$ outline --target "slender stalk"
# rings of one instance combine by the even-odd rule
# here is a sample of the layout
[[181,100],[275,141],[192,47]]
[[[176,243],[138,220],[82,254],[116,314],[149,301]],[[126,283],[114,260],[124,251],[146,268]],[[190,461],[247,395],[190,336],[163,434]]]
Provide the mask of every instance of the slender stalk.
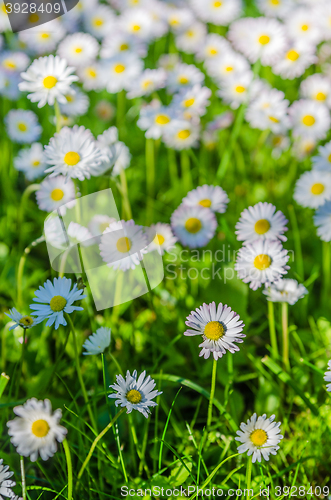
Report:
[[178,183],[178,175],[176,158],[176,154],[174,150],[169,148],[167,149],[168,155],[168,161],[170,178],[172,187],[176,187]]
[[274,305],[272,301],[268,301],[268,317],[269,325],[270,339],[273,355],[278,358],[278,349],[276,332],[275,325],[274,309]]
[[121,169],[120,173],[121,187],[121,191],[123,206],[122,212],[126,215],[126,219],[128,220],[132,219],[132,214],[131,207],[128,195],[128,189],[125,170]]
[[211,388],[209,402],[208,410],[207,425],[207,430],[209,430],[211,425],[212,417],[213,402],[215,391],[216,382],[217,362],[214,358],[213,360],[212,377],[211,384]]
[[155,160],[154,139],[146,139],[145,155],[146,167],[146,175],[147,197],[148,195],[147,202],[147,224],[151,224],[153,221],[154,204],[155,192]]
[[327,304],[329,300],[330,291],[331,269],[331,246],[330,242],[327,242],[323,241],[323,297],[323,301],[326,305]]
[[122,414],[123,414],[126,408],[124,406],[115,416],[112,420],[98,435],[93,442],[90,449],[88,454],[78,474],[77,479],[78,479],[77,484],[77,486],[92,456],[94,450],[98,443],[102,438],[108,431]]
[[228,145],[225,151],[222,156],[217,172],[217,179],[220,180],[224,177],[231,159],[232,153],[243,123],[246,107],[246,105],[242,104],[238,112],[233,126]]
[[25,352],[26,340],[26,330],[24,327],[23,334],[23,341],[22,346],[21,357],[20,362],[19,369],[16,382],[15,399],[17,400],[19,392],[20,382],[22,374],[23,365]]
[[55,116],[56,122],[56,131],[58,134],[61,130],[62,126],[62,117],[59,104],[56,99],[54,103]]
[[122,128],[124,124],[125,115],[126,109],[126,98],[125,91],[123,90],[117,93],[117,101],[116,118],[116,122],[119,134],[119,136],[121,136]]
[[64,450],[66,459],[68,476],[68,485],[67,500],[72,500],[73,484],[73,473],[71,455],[69,445],[67,439],[65,439],[62,443]]
[[183,150],[180,152],[181,168],[181,172],[183,183],[183,187],[186,194],[193,186],[191,174],[190,159],[187,150]]
[[285,368],[288,370],[290,369],[289,356],[289,345],[288,324],[288,303],[283,301],[282,306],[282,321],[283,343],[283,360]]
[[22,195],[21,201],[18,212],[18,224],[19,246],[19,250],[21,253],[22,245],[23,230],[24,214],[25,210],[28,199],[31,194],[36,191],[40,189],[40,185],[38,184],[30,184],[25,190]]
[[0,380],[0,400],[2,396],[10,379],[9,376],[4,373],[1,373]]
[[23,288],[22,283],[24,271],[24,269],[27,257],[29,254],[32,248],[45,241],[45,240],[44,236],[41,236],[25,248],[19,262],[17,274],[17,303],[18,309],[19,311],[22,306],[22,296]]
[[[252,458],[248,456],[248,460],[246,472],[246,483],[247,495],[247,499],[249,500],[250,496],[250,492],[249,491],[251,487],[251,482],[252,464]],[[254,497],[254,494],[253,495]]]
[[73,338],[74,351],[76,367],[77,375],[79,380],[83,395],[85,403],[86,403],[89,415],[93,428],[97,433],[97,426],[88,397],[86,389],[82,375],[80,366],[78,352],[76,334],[75,329],[73,323],[69,314],[65,313],[66,318],[70,326]]
[[302,254],[301,239],[296,216],[293,205],[289,205],[288,209],[289,211],[289,215],[292,227],[294,243],[295,255],[297,273],[302,281],[304,281],[304,266]]
[[22,494],[23,500],[26,500],[27,497],[26,486],[25,470],[24,465],[24,459],[22,455],[20,458],[21,482],[22,482]]

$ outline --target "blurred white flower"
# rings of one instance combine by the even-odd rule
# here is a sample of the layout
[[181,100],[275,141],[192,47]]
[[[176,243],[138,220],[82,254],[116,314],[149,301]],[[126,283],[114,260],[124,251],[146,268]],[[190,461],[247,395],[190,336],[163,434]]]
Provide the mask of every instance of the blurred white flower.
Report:
[[98,329],[97,328],[96,332],[89,336],[83,345],[87,352],[83,352],[83,355],[95,355],[103,353],[107,347],[109,347],[111,339],[111,329],[106,327],[102,327]]

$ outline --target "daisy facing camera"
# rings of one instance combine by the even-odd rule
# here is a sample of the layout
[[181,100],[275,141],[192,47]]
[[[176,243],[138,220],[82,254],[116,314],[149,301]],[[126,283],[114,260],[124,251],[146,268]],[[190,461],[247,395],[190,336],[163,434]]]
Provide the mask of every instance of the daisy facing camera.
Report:
[[17,0],[13,1],[4,1],[6,10],[12,30],[15,33],[35,28],[51,21],[65,14],[75,7],[78,4],[79,0]]

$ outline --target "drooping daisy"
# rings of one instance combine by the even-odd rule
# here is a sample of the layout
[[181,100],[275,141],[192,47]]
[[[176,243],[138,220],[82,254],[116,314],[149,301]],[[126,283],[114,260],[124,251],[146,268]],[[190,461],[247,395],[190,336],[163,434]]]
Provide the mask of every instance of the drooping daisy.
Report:
[[298,204],[304,207],[317,208],[324,204],[326,201],[331,199],[331,173],[317,170],[311,170],[313,171],[308,171],[301,175],[296,184],[294,194],[294,198]]
[[119,23],[119,28],[124,32],[134,36],[139,39],[146,41],[150,40],[152,36],[153,30],[152,25],[154,20],[148,10],[144,9],[136,8],[132,8],[127,10],[121,15]]
[[262,130],[270,129],[274,134],[284,132],[289,126],[289,122],[287,114],[289,102],[285,97],[284,93],[274,88],[270,89],[263,89],[249,105],[246,114],[246,119],[252,127]]
[[[325,372],[324,376],[324,380],[327,382],[331,382],[331,360],[328,362],[328,366],[329,370]],[[327,384],[326,387],[328,392],[331,392],[331,383],[329,384]]]
[[64,176],[60,175],[55,177],[50,178],[46,178],[40,185],[40,189],[36,193],[36,197],[39,209],[44,211],[49,212],[56,210],[60,207],[75,199],[75,187],[73,181],[70,179],[66,179]]
[[294,4],[293,0],[257,0],[257,3],[260,10],[265,16],[272,17],[277,17],[281,19],[286,19],[288,14],[293,10]]
[[143,258],[143,254],[147,253],[147,239],[145,234],[144,234],[141,226],[135,224],[133,220],[114,222],[107,227],[101,238],[101,242],[99,246],[102,259],[110,267],[114,269],[120,269],[125,272],[129,269],[134,269],[140,263]]
[[303,80],[300,86],[300,92],[302,97],[324,103],[330,108],[331,106],[331,85],[330,80],[327,76],[320,74],[315,74],[310,76]]
[[137,124],[139,128],[146,131],[145,135],[147,139],[148,138],[157,139],[161,137],[167,129],[171,126],[172,122],[176,117],[178,113],[173,107],[167,106],[162,106],[159,101],[153,101],[151,104],[147,105],[141,109],[139,118]]
[[230,28],[228,36],[235,48],[246,56],[253,63],[260,59],[263,65],[269,65],[274,62],[277,58],[280,58],[286,46],[286,41],[285,32],[282,24],[275,19],[261,18],[243,18],[233,23]]
[[50,400],[38,401],[35,397],[26,401],[25,405],[17,406],[13,410],[17,417],[7,423],[9,429],[8,433],[11,437],[11,442],[16,448],[17,453],[25,457],[29,457],[32,462],[36,462],[39,454],[42,460],[47,460],[55,454],[57,450],[57,442],[61,443],[65,438],[68,430],[59,424],[62,417],[62,411],[58,409],[52,413],[52,406]]
[[171,216],[171,226],[175,235],[182,244],[191,248],[197,248],[205,246],[214,236],[217,226],[216,218],[213,212],[209,209],[202,206],[197,206],[189,207],[184,205],[180,205]]
[[[12,330],[18,327],[20,327],[24,329],[27,329],[32,327],[41,322],[41,320],[39,320],[35,317],[32,315],[23,315],[16,310],[16,308],[9,309],[9,313],[5,313],[15,324],[10,327],[9,330]],[[0,490],[0,496],[1,494],[1,488]]]
[[89,107],[90,103],[89,97],[76,86],[73,86],[74,94],[69,94],[65,95],[66,101],[68,101],[64,104],[61,104],[60,107],[61,113],[67,116],[81,116],[85,115]]
[[95,355],[103,353],[107,347],[109,347],[111,339],[111,329],[106,327],[102,327],[98,329],[97,328],[96,332],[89,336],[83,345],[87,352],[83,352],[83,355]]
[[157,69],[147,69],[135,80],[131,82],[129,86],[129,90],[127,96],[130,99],[137,97],[145,96],[149,95],[155,91],[165,86],[166,76],[166,72],[161,68]]
[[331,173],[331,142],[327,142],[324,146],[320,146],[318,149],[318,155],[313,157],[312,156],[313,169],[324,171],[327,171]]
[[85,66],[94,61],[98,55],[99,47],[98,41],[92,36],[87,33],[82,33],[78,32],[67,36],[59,45],[57,51],[58,55],[62,58],[66,59],[68,64],[76,67]]
[[321,206],[316,210],[314,217],[314,223],[317,228],[317,233],[320,238],[324,241],[329,242],[331,241],[331,201],[327,201]]
[[95,215],[91,220],[88,225],[88,228],[90,232],[93,236],[98,236],[102,234],[108,228],[111,223],[116,222],[114,218],[107,215],[99,214],[101,215]]
[[162,256],[166,252],[170,250],[176,244],[177,238],[173,234],[171,228],[169,224],[159,222],[159,223],[151,225],[146,231],[147,232],[148,242],[152,241],[149,245],[149,251],[157,250]]
[[190,0],[192,7],[196,13],[203,21],[212,23],[218,25],[226,26],[239,16],[242,9],[242,4],[241,0],[221,0],[223,1],[215,0]]
[[111,173],[112,176],[116,176],[120,174],[121,171],[129,167],[131,162],[132,156],[128,147],[121,141],[117,141],[112,147],[113,152],[114,156],[114,164]]
[[224,80],[228,80],[234,77],[250,70],[250,65],[245,57],[240,54],[235,52],[232,50],[226,50],[220,57],[207,60],[206,65],[207,70],[208,74],[214,78],[218,82],[223,82]]
[[4,498],[2,497],[10,498],[13,500],[23,500],[23,499],[16,496],[14,492],[13,493],[12,488],[16,486],[16,482],[9,479],[14,475],[14,472],[13,472],[9,470],[9,466],[4,466],[3,463],[3,459],[0,459],[0,500],[4,500]]
[[226,211],[229,199],[225,191],[219,186],[214,186],[205,184],[205,185],[197,187],[197,188],[189,192],[187,196],[182,200],[182,204],[191,207],[196,206],[200,206],[208,208],[213,212],[222,213]]
[[145,57],[147,54],[147,45],[145,41],[137,38],[136,36],[119,31],[107,36],[103,39],[101,49],[100,56],[105,59],[110,58],[116,55],[126,53],[131,53],[135,54],[139,57]]
[[273,72],[285,79],[292,79],[301,76],[309,66],[317,62],[317,57],[313,46],[307,46],[305,43],[296,41],[292,45],[288,45],[280,58],[271,63]]
[[267,296],[267,301],[278,302],[286,302],[291,305],[294,305],[297,301],[305,296],[309,292],[304,285],[297,282],[297,280],[284,278],[275,283],[271,285],[263,291],[263,294]]
[[5,118],[5,122],[8,134],[11,140],[15,142],[22,143],[31,143],[39,139],[41,134],[42,130],[41,126],[39,124],[37,115],[33,112],[29,110],[18,109],[14,109],[9,111],[9,112]]
[[238,277],[245,283],[249,283],[251,289],[256,290],[263,284],[268,287],[273,283],[278,281],[285,274],[289,268],[286,264],[289,259],[289,256],[286,249],[284,249],[279,241],[261,240],[257,240],[253,244],[249,243],[239,250],[235,264],[235,269],[238,273]]
[[170,93],[173,93],[178,91],[182,88],[192,87],[196,84],[202,84],[204,80],[204,75],[196,66],[183,63],[180,63],[175,66],[173,70],[169,71],[166,85]]
[[251,243],[257,240],[264,240],[268,239],[273,241],[278,239],[285,242],[287,239],[284,233],[287,229],[286,225],[288,221],[279,209],[276,213],[276,208],[273,204],[265,202],[260,202],[246,209],[241,213],[241,217],[236,225],[236,233],[238,241],[244,241],[244,244]]
[[331,121],[330,118],[330,113],[327,107],[322,103],[310,100],[301,99],[301,100],[296,101],[289,107],[289,114],[293,129],[294,136],[307,137],[318,139],[323,139],[326,135],[330,128]]
[[127,413],[131,413],[133,409],[136,410],[143,414],[147,418],[151,412],[149,407],[154,407],[158,405],[153,399],[163,393],[154,389],[156,384],[154,380],[149,376],[146,377],[146,371],[143,371],[137,381],[137,372],[135,369],[132,374],[132,376],[129,371],[127,371],[125,380],[121,374],[116,376],[116,383],[109,386],[116,392],[109,395],[109,398],[115,399],[115,406],[127,407]]
[[242,343],[246,335],[241,333],[245,325],[238,314],[233,311],[229,306],[219,303],[216,309],[215,301],[209,304],[204,304],[189,315],[185,324],[190,328],[183,333],[187,336],[191,336],[202,335],[204,341],[198,346],[203,348],[199,355],[208,359],[211,353],[216,361],[226,354],[227,350],[232,353],[239,351],[239,347],[234,343]]
[[242,444],[238,448],[238,453],[245,453],[247,450],[247,455],[252,457],[252,462],[255,463],[256,461],[261,462],[262,456],[267,462],[269,459],[269,454],[276,455],[279,448],[278,445],[283,437],[280,433],[280,428],[281,422],[274,422],[275,414],[268,418],[267,418],[266,414],[258,417],[256,413],[254,413],[251,418],[247,420],[247,424],[241,423],[240,428],[241,430],[237,432],[238,437],[234,438]]
[[261,80],[257,79],[253,80],[253,75],[250,70],[239,74],[228,80],[223,80],[221,84],[221,90],[218,91],[218,95],[227,103],[234,109],[237,109],[241,104],[249,102],[249,100],[254,98],[260,92],[265,88]]
[[35,293],[36,298],[32,299],[39,304],[31,304],[29,308],[36,312],[32,313],[37,315],[37,319],[42,321],[48,319],[46,326],[52,326],[55,322],[55,330],[61,325],[66,326],[67,323],[64,317],[64,312],[70,314],[76,310],[80,311],[84,309],[78,306],[74,306],[73,303],[77,300],[81,300],[87,296],[83,295],[83,290],[78,290],[76,282],[71,290],[72,280],[64,277],[62,278],[54,278],[53,283],[48,279]]
[[16,170],[24,172],[25,175],[28,180],[33,180],[41,176],[44,172],[46,168],[46,164],[44,156],[44,150],[42,144],[38,143],[33,143],[30,148],[25,148],[20,150],[18,154],[14,159],[14,166]]
[[124,89],[129,89],[133,81],[141,74],[143,67],[143,62],[134,54],[126,53],[116,55],[109,59],[104,60],[102,63],[102,76],[104,80],[104,85],[109,93],[116,93]]
[[164,132],[163,140],[168,147],[178,150],[188,149],[197,145],[200,134],[200,130],[199,125],[186,120],[174,119],[169,126]]
[[293,10],[286,20],[285,24],[287,33],[290,39],[303,42],[308,46],[315,46],[321,41],[323,37],[323,33],[320,29],[318,24],[315,18],[312,14],[311,8],[300,7]]
[[100,90],[105,87],[104,69],[103,64],[99,61],[95,61],[84,67],[77,68],[77,73],[79,77],[83,84],[84,89],[88,91],[93,90]]
[[196,55],[197,59],[201,61],[210,61],[217,58],[222,57],[227,51],[231,50],[231,46],[227,39],[216,33],[208,33],[203,44],[198,48]]
[[50,178],[62,174],[68,177],[83,180],[93,175],[94,169],[100,165],[105,159],[104,155],[97,146],[91,131],[82,126],[75,125],[72,129],[65,127],[51,139],[49,145],[45,147],[45,155],[47,163],[52,166],[46,170],[46,173],[51,173]]
[[4,72],[8,74],[19,73],[23,71],[28,67],[30,60],[27,54],[21,51],[12,51],[6,50],[1,53],[0,58],[0,67]]
[[106,172],[111,169],[111,175],[115,176],[120,174],[121,170],[126,169],[130,165],[131,159],[131,155],[128,147],[122,142],[118,140],[118,131],[116,127],[111,127],[98,136],[97,141],[98,146],[106,158],[94,173],[93,175],[102,175]]
[[113,31],[116,26],[116,17],[113,12],[111,8],[106,5],[97,3],[98,4],[87,9],[83,12],[83,17],[84,25],[86,29],[90,34],[99,39],[102,39],[112,31]]
[[18,34],[18,40],[31,52],[39,55],[43,55],[54,51],[60,40],[62,40],[66,33],[64,28],[64,24],[57,19],[55,19],[50,21],[23,31]]
[[197,21],[195,21],[185,30],[179,33],[176,37],[176,45],[179,50],[187,53],[192,54],[196,52],[204,41],[207,31],[205,24]]

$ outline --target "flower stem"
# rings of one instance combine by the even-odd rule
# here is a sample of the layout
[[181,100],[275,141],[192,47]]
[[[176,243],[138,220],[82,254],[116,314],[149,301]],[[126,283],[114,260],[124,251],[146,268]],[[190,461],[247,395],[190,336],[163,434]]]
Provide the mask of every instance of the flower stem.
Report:
[[169,173],[172,187],[176,188],[178,183],[178,174],[177,169],[176,154],[174,150],[169,148],[167,149],[168,155],[168,157]]
[[270,339],[273,355],[278,358],[278,349],[276,332],[275,325],[274,309],[274,305],[272,301],[268,301],[268,317],[269,325]]
[[284,367],[288,370],[290,369],[289,356],[289,345],[288,324],[288,303],[283,301],[282,306],[282,321],[283,343],[283,357]]
[[26,492],[26,480],[25,476],[24,459],[22,455],[20,458],[21,480],[22,482],[22,492],[23,500],[26,500],[27,497]]
[[190,159],[187,150],[181,150],[180,154],[181,166],[181,172],[184,190],[186,194],[193,186],[191,174],[190,163]]
[[17,306],[19,311],[22,306],[22,294],[23,290],[22,283],[24,271],[24,269],[27,257],[29,254],[31,250],[31,248],[36,246],[40,243],[44,242],[45,240],[44,236],[41,236],[26,247],[20,259],[17,274]]
[[22,374],[23,365],[25,352],[26,338],[26,330],[24,327],[23,334],[23,340],[22,347],[21,356],[18,374],[17,377],[16,384],[15,399],[17,400],[19,392],[20,382]]
[[77,486],[92,456],[94,450],[98,443],[102,438],[108,431],[122,414],[123,414],[126,408],[124,407],[118,412],[112,420],[98,435],[93,442],[90,449],[88,454],[78,474],[77,479],[78,479],[77,484]]
[[246,483],[247,495],[247,499],[249,500],[250,496],[250,491],[249,491],[251,487],[251,482],[252,464],[252,457],[248,457],[248,460],[246,472]]
[[70,326],[73,338],[74,351],[76,367],[77,375],[79,380],[83,395],[85,403],[86,403],[89,415],[93,428],[97,433],[97,426],[88,397],[81,371],[79,360],[77,344],[76,334],[73,323],[71,319],[69,314],[65,313],[66,318]]
[[68,485],[67,500],[72,500],[73,484],[73,476],[72,463],[70,450],[69,445],[67,439],[65,439],[62,443],[64,450],[66,458],[68,475]]
[[213,401],[215,392],[216,379],[217,365],[217,360],[213,359],[212,377],[211,384],[211,388],[209,402],[208,410],[207,425],[207,432],[209,429],[211,424],[212,418]]
[[122,209],[123,217],[124,219],[124,213],[125,215],[127,220],[131,220],[132,218],[132,213],[129,199],[128,194],[128,189],[125,170],[121,169],[120,173],[121,187],[121,191],[123,207]]
[[155,160],[154,139],[146,139],[145,157],[146,161],[146,174],[147,196],[147,224],[151,224],[153,221],[154,201],[155,193]]
[[126,108],[126,95],[124,90],[123,90],[117,93],[117,101],[116,118],[116,122],[118,130],[119,135],[120,139],[122,134],[121,134],[124,123]]
[[327,304],[329,299],[330,290],[331,268],[331,243],[323,241],[323,303]]
[[40,189],[40,185],[38,184],[30,184],[25,190],[22,195],[21,200],[21,201],[18,212],[18,224],[19,246],[19,252],[21,252],[22,248],[23,227],[24,215],[25,210],[27,201],[30,195],[34,192]]
[[54,104],[55,115],[56,123],[56,132],[58,133],[60,132],[62,127],[61,126],[62,117],[59,104],[56,99],[55,101]]
[[1,373],[0,378],[0,400],[2,396],[10,379],[9,376],[4,373]]

